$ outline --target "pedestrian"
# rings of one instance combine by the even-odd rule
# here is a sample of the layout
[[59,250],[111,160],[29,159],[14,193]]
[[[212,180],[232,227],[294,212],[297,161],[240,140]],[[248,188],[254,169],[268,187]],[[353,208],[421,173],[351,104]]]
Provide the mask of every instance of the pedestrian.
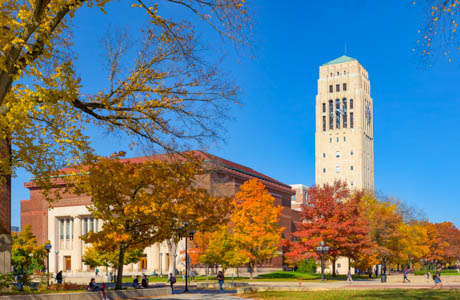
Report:
[[222,293],[224,292],[223,288],[224,280],[224,276],[222,272],[223,271],[219,271],[217,276],[216,278],[218,281],[220,289],[221,294]]
[[109,278],[111,283],[113,282],[113,274],[112,270],[109,274]]
[[184,283],[185,281],[185,272],[182,271],[181,273],[182,275],[182,279]]
[[87,289],[89,290],[87,291],[99,291],[100,289],[95,282],[95,278],[91,278],[90,282]]
[[407,276],[407,275],[409,272],[408,268],[406,267],[405,266],[403,273],[403,283],[407,282],[405,281],[407,280],[410,284],[410,281]]
[[142,282],[141,284],[143,288],[147,288],[149,287],[148,282],[147,274],[146,276],[144,273],[143,277]]
[[133,281],[132,286],[135,288],[140,288],[142,287],[139,282],[139,277],[141,276],[137,275]]
[[427,271],[426,274],[427,279],[429,279],[431,274],[429,273],[431,272]]
[[378,266],[376,266],[375,272],[375,276],[377,279],[378,275]]
[[56,276],[56,280],[58,284],[62,284],[63,277],[62,272],[62,270],[58,272]]
[[351,284],[353,281],[352,277],[351,270],[348,270],[347,277],[347,282],[349,282]]
[[439,267],[436,272],[434,276],[433,274],[434,285],[433,288],[438,287],[439,284],[439,288],[442,288],[441,273],[441,267]]
[[171,288],[172,293],[174,289],[173,285],[176,283],[176,278],[174,277],[172,273],[169,274],[168,283],[169,281]]
[[97,278],[99,271],[99,270],[97,267],[95,270],[95,274]]
[[102,283],[100,288],[99,290],[101,297],[102,300],[110,300],[107,296],[106,288],[106,284],[104,283]]

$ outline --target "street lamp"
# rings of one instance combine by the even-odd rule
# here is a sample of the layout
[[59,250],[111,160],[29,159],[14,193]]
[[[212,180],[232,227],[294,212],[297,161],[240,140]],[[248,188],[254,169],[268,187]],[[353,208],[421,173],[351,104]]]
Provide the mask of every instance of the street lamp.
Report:
[[316,248],[318,255],[321,255],[321,276],[323,283],[324,281],[324,254],[325,256],[328,252],[330,248],[329,246],[325,246],[325,243],[322,241],[321,241],[319,246]]
[[52,247],[53,246],[49,243],[48,243],[44,246],[47,252],[47,273],[48,289],[49,287],[49,254]]
[[183,225],[180,229],[179,239],[181,239],[184,232],[185,232],[184,236],[183,236],[185,239],[185,268],[186,266],[185,275],[185,286],[184,293],[187,292],[189,292],[188,287],[188,261],[189,263],[188,256],[188,245],[187,241],[189,237],[191,241],[192,240],[195,232],[194,230],[190,231],[186,230],[188,225],[188,222],[183,222],[182,225]]

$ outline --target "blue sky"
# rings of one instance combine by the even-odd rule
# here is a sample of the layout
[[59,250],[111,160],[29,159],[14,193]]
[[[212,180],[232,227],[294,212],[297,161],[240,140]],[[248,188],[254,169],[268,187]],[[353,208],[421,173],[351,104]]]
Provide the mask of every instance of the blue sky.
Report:
[[[280,1],[256,0],[249,5],[255,13],[254,45],[250,52],[255,58],[237,53],[230,48],[220,49],[228,53],[224,61],[225,72],[242,88],[241,106],[236,106],[231,110],[232,121],[225,124],[224,141],[206,149],[211,153],[247,166],[289,184],[314,185],[314,145],[315,121],[314,108],[319,66],[324,63],[344,54],[344,45],[347,44],[347,55],[356,58],[369,72],[374,109],[375,187],[386,194],[401,198],[405,202],[422,210],[432,222],[453,221],[460,228],[460,192],[458,188],[460,160],[460,137],[457,130],[460,111],[459,75],[460,66],[458,62],[449,63],[443,57],[435,60],[433,66],[425,69],[412,50],[416,46],[417,29],[421,27],[423,18],[418,8],[411,5],[411,1],[367,1],[363,0],[335,1]],[[107,7],[109,13],[106,17],[96,10],[83,9],[77,14],[75,30],[75,50],[79,55],[77,66],[86,89],[90,91],[97,89],[102,74],[99,66],[101,57],[100,40],[108,26],[122,26],[127,23],[134,35],[144,21],[135,8],[126,9],[126,3],[114,3]],[[127,150],[127,142],[92,129],[93,144],[99,154],[109,154],[115,151]],[[12,225],[19,225],[20,199],[29,199],[29,191],[22,186],[31,176],[20,171],[13,184]],[[129,156],[142,155],[141,151],[134,151]]]

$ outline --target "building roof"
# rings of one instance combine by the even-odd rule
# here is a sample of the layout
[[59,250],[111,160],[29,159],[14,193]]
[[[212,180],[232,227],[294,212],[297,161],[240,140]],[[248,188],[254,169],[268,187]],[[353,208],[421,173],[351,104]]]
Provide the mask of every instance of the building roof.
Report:
[[[208,153],[200,150],[192,150],[194,151],[184,152],[187,154],[191,154],[205,161],[209,162],[214,163],[226,169],[233,171],[242,175],[245,177],[254,177],[267,182],[278,186],[283,189],[291,190],[290,186],[286,184],[272,178],[266,175],[256,171],[250,168],[236,163],[222,158]],[[134,163],[139,162],[143,162],[147,160],[154,159],[167,160],[172,158],[166,154],[158,154],[160,155],[155,155],[143,157],[139,157],[126,159]],[[177,158],[177,155],[172,155]]]
[[345,56],[346,55],[339,57],[335,59],[324,64],[322,65],[330,65],[342,63],[346,62],[355,61],[356,59],[351,57]]

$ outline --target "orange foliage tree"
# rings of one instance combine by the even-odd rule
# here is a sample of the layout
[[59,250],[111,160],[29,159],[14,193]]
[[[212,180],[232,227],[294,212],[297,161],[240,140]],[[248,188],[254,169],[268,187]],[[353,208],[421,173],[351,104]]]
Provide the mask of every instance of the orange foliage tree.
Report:
[[442,240],[448,243],[448,245],[444,253],[443,257],[443,261],[450,264],[454,264],[460,260],[460,231],[453,223],[449,222],[444,222],[440,223],[436,223],[435,225],[438,230],[438,233],[441,239]]
[[350,198],[350,192],[346,184],[340,181],[335,181],[333,185],[315,186],[308,189],[308,193],[309,199],[307,205],[303,207],[301,212],[302,222],[298,231],[293,234],[294,241],[285,243],[288,248],[286,256],[290,262],[296,262],[311,257],[317,257],[315,250],[322,240],[331,249],[326,257],[332,261],[333,275],[336,276],[335,267],[335,263],[338,257],[346,255],[356,259],[360,253],[370,246],[366,219],[362,218],[359,202],[359,195]]
[[281,235],[284,228],[278,228],[279,217],[283,208],[275,203],[275,198],[266,190],[265,185],[256,179],[251,179],[240,186],[239,191],[235,194],[232,207],[232,213],[230,217],[234,240],[242,255],[246,257],[249,265],[251,279],[256,265],[271,258],[275,257],[280,245]]
[[94,247],[108,251],[119,251],[116,289],[121,289],[124,256],[128,249],[142,249],[155,243],[179,236],[181,224],[186,221],[191,228],[205,232],[208,228],[212,228],[228,215],[228,200],[224,198],[211,196],[206,190],[195,186],[195,177],[202,172],[200,161],[191,158],[180,163],[151,160],[141,163],[135,163],[119,158],[125,154],[116,154],[109,158],[90,158],[86,164],[83,172],[70,178],[75,194],[85,194],[90,196],[93,204],[87,207],[94,217],[103,221],[102,231],[91,232],[81,237],[86,243],[92,243]]

